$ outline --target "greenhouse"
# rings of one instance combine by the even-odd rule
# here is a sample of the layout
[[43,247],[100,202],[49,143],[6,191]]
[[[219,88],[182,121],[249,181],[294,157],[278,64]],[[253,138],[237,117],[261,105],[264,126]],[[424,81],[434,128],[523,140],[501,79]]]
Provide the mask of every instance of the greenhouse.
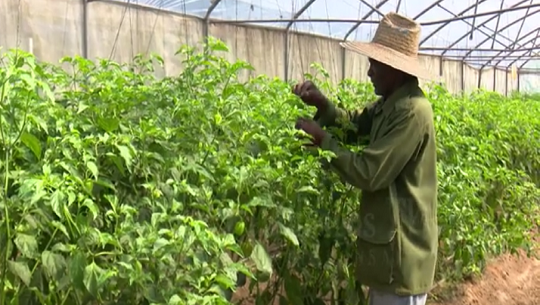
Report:
[[338,45],[339,41],[348,40],[368,41],[382,15],[390,11],[397,11],[417,20],[423,25],[420,50],[426,67],[439,74],[451,92],[468,91],[481,87],[505,94],[514,91],[538,91],[537,26],[536,19],[540,4],[534,1],[470,0],[413,1],[399,0],[344,0],[340,1],[320,0],[111,0],[104,1],[96,0],[79,1],[73,0],[44,1],[6,0],[0,6],[2,16],[6,16],[0,42],[3,47],[19,46],[24,49],[30,48],[40,58],[47,61],[56,61],[63,56],[76,54],[91,58],[102,57],[128,62],[134,54],[150,52],[160,54],[167,63],[164,74],[176,73],[180,67],[174,55],[180,45],[200,43],[208,34],[223,40],[231,49],[230,58],[247,60],[255,67],[255,72],[287,79],[299,79],[312,62],[317,62],[327,69],[334,80],[346,78],[366,80],[366,60],[345,51]]
[[[540,204],[540,123],[539,0],[0,0],[0,305],[520,305],[540,305]],[[387,45],[368,43],[384,31],[388,33]],[[369,59],[351,46],[372,46]]]

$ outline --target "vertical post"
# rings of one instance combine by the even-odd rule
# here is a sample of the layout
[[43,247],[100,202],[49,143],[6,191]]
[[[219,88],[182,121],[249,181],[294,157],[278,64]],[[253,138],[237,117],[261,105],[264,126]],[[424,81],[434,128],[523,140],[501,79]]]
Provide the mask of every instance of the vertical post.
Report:
[[521,92],[521,88],[519,87],[521,87],[520,76],[520,71],[518,68],[516,75],[517,73],[517,92]]
[[32,54],[34,53],[33,42],[33,38],[31,37],[29,37],[28,42],[28,52]]
[[81,0],[82,2],[82,57],[86,59],[88,59],[88,0]]
[[496,84],[496,80],[497,68],[495,67],[493,67],[493,91],[496,92],[497,90]]
[[441,79],[441,84],[443,84],[442,75],[443,77],[443,67],[444,57],[442,56],[440,56],[439,65],[439,75]]
[[461,91],[464,92],[465,90],[465,79],[464,79],[465,74],[464,67],[465,69],[465,64],[462,60],[461,62],[461,66],[460,64],[461,70],[460,68],[461,76]]
[[203,27],[202,27],[204,43],[206,44],[207,43],[207,39],[209,35],[209,31],[210,17],[213,11],[217,6],[220,2],[222,0],[214,0],[211,4],[206,13],[203,20]]
[[508,77],[509,71],[508,66],[505,70],[505,96],[508,96]]
[[346,77],[346,50],[345,48],[341,48],[341,55],[342,53],[341,62],[341,66],[342,70],[341,80],[344,80]]
[[293,16],[292,20],[288,22],[288,23],[285,29],[284,46],[284,75],[285,81],[288,81],[289,59],[289,53],[290,29],[294,23],[294,20],[298,19],[315,1],[316,0],[309,0],[306,4],[299,9]]
[[479,89],[481,88],[482,74],[483,68],[480,68],[478,71],[478,81],[477,88]]
[[288,82],[289,78],[288,72],[289,68],[289,31],[288,28],[285,32],[284,37],[284,51],[283,49],[284,55],[283,53],[284,59],[284,78],[285,82]]

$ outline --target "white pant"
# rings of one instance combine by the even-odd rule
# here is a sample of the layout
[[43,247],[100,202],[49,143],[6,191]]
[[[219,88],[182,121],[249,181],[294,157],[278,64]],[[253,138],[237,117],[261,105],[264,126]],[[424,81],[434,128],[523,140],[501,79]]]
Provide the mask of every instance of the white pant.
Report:
[[401,296],[389,293],[374,291],[371,289],[369,289],[369,305],[425,305],[427,301],[427,294],[416,295],[412,296]]

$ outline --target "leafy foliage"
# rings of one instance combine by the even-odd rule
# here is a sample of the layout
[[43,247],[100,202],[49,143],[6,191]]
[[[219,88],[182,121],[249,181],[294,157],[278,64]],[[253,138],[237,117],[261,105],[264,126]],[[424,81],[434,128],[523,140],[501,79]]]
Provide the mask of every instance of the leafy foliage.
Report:
[[[185,46],[177,54],[184,57],[184,70],[179,76],[157,79],[152,75],[154,65],[164,64],[159,57],[136,57],[133,64],[123,65],[105,60],[94,62],[77,57],[62,60],[71,70],[40,62],[30,55],[16,49],[4,55],[0,78],[0,173],[1,189],[0,248],[1,304],[229,304],[231,292],[248,277],[258,304],[267,304],[274,298],[285,304],[323,304],[323,297],[356,305],[364,300],[353,274],[359,193],[320,167],[325,154],[303,149],[293,125],[297,117],[311,114],[291,93],[290,84],[263,75],[242,83],[236,75],[251,66],[246,62],[228,62],[216,53],[228,50],[222,42],[211,39],[202,53]],[[439,168],[440,276],[460,277],[480,271],[489,255],[529,245],[529,231],[536,223],[540,161],[538,121],[540,108],[537,100],[520,97],[508,98],[482,91],[458,99],[437,85],[428,92],[435,108],[438,137]],[[311,75],[331,97],[349,107],[360,107],[359,101],[371,101],[375,98],[370,86],[346,79],[337,87],[330,86],[324,69],[315,65],[316,75]],[[257,283],[269,282],[268,289],[261,291]]]

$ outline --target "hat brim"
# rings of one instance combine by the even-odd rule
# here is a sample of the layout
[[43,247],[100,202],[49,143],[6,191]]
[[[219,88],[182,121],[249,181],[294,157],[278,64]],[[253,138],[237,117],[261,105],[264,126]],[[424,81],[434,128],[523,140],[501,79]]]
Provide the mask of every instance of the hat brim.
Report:
[[367,43],[361,42],[348,42],[341,42],[340,46],[348,50],[368,57],[385,64],[394,68],[427,81],[440,81],[440,77],[424,69],[418,58],[419,57],[411,57],[379,44],[371,42]]

